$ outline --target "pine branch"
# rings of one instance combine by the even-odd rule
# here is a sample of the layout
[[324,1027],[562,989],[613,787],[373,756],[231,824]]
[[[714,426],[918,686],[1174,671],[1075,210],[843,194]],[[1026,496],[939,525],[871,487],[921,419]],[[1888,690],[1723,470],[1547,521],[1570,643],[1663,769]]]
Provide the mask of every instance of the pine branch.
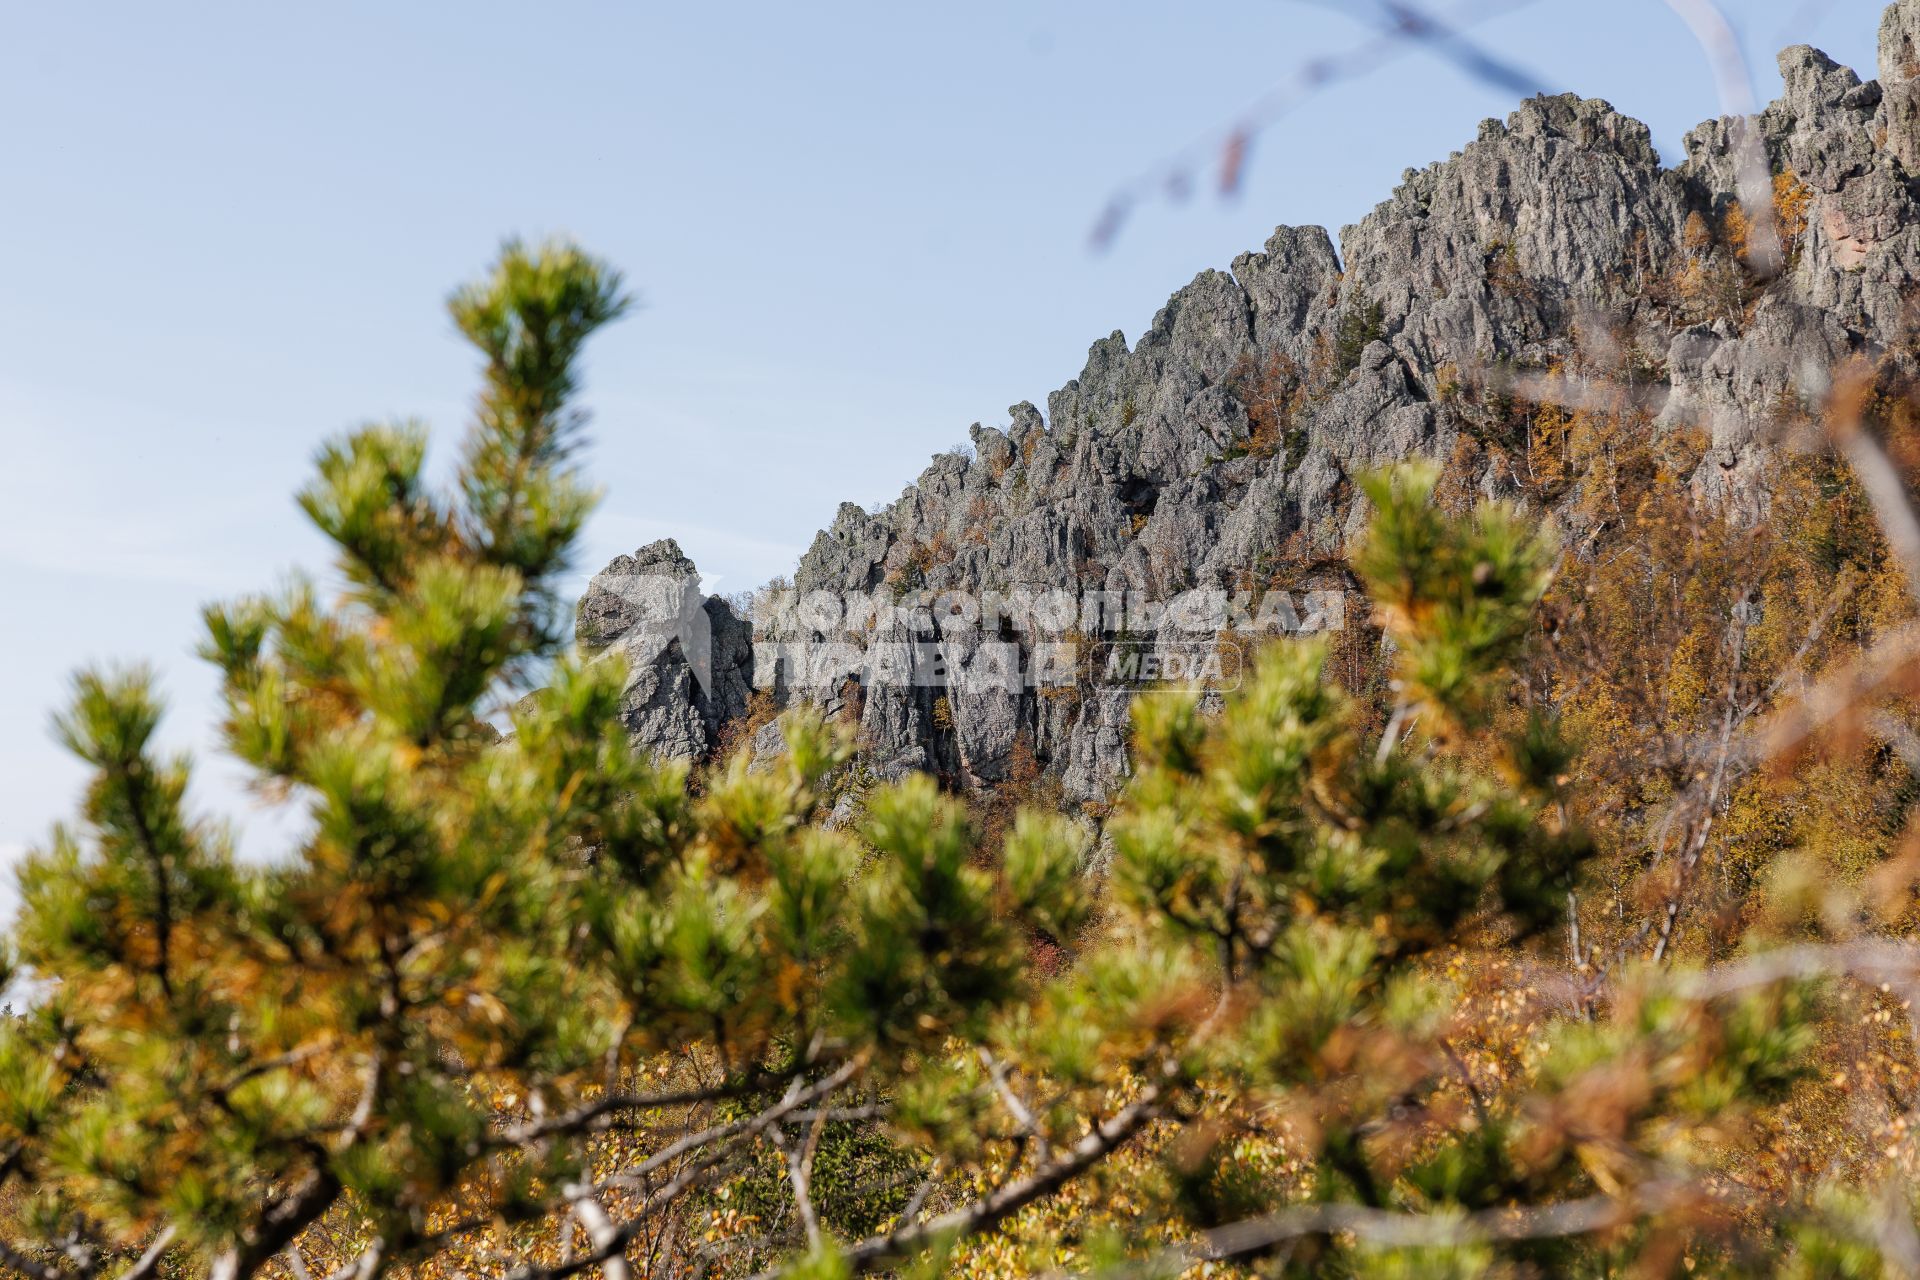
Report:
[[135,838],[151,869],[155,884],[156,970],[163,996],[172,1002],[171,962],[172,906],[167,860],[159,847],[144,807],[145,789],[140,780],[145,776],[148,766],[143,758],[137,757],[132,765],[120,761],[111,769],[123,789]]

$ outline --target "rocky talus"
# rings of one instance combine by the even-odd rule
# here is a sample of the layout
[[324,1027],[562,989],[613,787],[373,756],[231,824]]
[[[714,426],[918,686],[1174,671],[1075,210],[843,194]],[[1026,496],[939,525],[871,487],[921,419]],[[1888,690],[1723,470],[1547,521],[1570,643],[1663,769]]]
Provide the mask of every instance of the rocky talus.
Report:
[[[1340,580],[1339,556],[1364,515],[1350,477],[1409,455],[1458,460],[1488,397],[1526,382],[1545,387],[1610,343],[1652,430],[1699,426],[1710,444],[1692,479],[1697,491],[1764,519],[1766,496],[1756,477],[1781,403],[1817,404],[1836,360],[1910,342],[1920,225],[1920,0],[1900,0],[1883,20],[1877,80],[1866,81],[1809,46],[1780,54],[1785,94],[1756,119],[1711,121],[1689,134],[1684,164],[1663,168],[1646,127],[1599,100],[1565,96],[1531,99],[1444,161],[1406,175],[1393,195],[1335,241],[1320,227],[1284,227],[1225,271],[1207,270],[1174,294],[1132,347],[1118,331],[1092,345],[1084,370],[1038,406],[1013,405],[1006,426],[973,426],[971,449],[943,455],[884,510],[842,504],[799,563],[789,592],[753,621],[724,601],[693,596],[694,568],[670,541],[610,564],[580,604],[579,639],[590,648],[625,650],[632,670],[624,721],[644,747],[696,759],[758,727],[766,709],[807,699],[859,723],[865,771],[876,778],[930,768],[960,786],[992,787],[1017,769],[1056,777],[1068,801],[1102,802],[1128,774],[1123,691],[1016,687],[982,666],[995,633],[940,609],[880,621],[879,634],[938,645],[949,675],[943,685],[802,681],[767,660],[771,639],[875,640],[876,629],[776,608],[813,592],[886,598],[1038,589],[1167,597],[1201,588],[1310,587]],[[1734,240],[1764,234],[1739,199],[1740,151],[1756,134],[1772,167],[1788,250],[1779,273],[1761,279]],[[1470,450],[1470,485],[1494,497],[1518,491],[1498,454]],[[663,577],[682,584],[663,599],[636,600],[625,582]],[[777,729],[763,729],[758,749],[777,746]]]

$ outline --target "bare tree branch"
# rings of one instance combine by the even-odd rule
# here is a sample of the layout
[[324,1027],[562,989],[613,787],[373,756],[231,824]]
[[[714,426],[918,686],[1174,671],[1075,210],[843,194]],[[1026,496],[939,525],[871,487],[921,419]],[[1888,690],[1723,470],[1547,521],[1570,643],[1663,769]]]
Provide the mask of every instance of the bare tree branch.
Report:
[[573,1215],[587,1232],[589,1240],[597,1249],[607,1251],[601,1268],[605,1280],[631,1280],[632,1273],[624,1254],[624,1241],[590,1187],[576,1184],[565,1189],[571,1202]]
[[1771,162],[1754,119],[1757,109],[1751,75],[1735,29],[1716,0],[1664,0],[1687,25],[1711,64],[1724,115],[1734,117],[1733,140],[1736,150],[1736,177],[1742,204],[1750,222],[1747,261],[1762,278],[1777,274],[1784,260],[1774,218]]
[[1694,974],[1680,974],[1675,979],[1679,993],[1693,1000],[1710,1000],[1792,979],[1846,976],[1873,983],[1912,978],[1920,969],[1920,947],[1901,942],[1875,939],[1836,944],[1808,944],[1780,948]]
[[708,1088],[646,1094],[610,1093],[555,1116],[503,1128],[494,1135],[493,1141],[503,1146],[517,1146],[559,1135],[586,1133],[610,1126],[610,1117],[621,1111],[657,1110],[739,1097],[767,1085],[769,1077],[757,1076]]
[[1020,1127],[1021,1136],[1033,1140],[1038,1160],[1044,1163],[1051,1158],[1050,1146],[1033,1113],[1020,1098],[1009,1082],[1004,1068],[983,1045],[978,1051],[979,1058],[987,1070],[996,1094]]
[[1673,1208],[1711,1201],[1696,1185],[1684,1182],[1650,1184],[1625,1197],[1601,1195],[1547,1205],[1486,1210],[1458,1216],[1402,1213],[1347,1203],[1306,1203],[1209,1231],[1196,1243],[1169,1249],[1144,1260],[1102,1272],[1105,1277],[1146,1274],[1169,1275],[1201,1263],[1227,1261],[1265,1253],[1281,1245],[1307,1238],[1350,1234],[1368,1245],[1385,1248],[1447,1247],[1479,1243],[1556,1239],[1590,1234]]
[[33,1280],[68,1280],[66,1272],[56,1266],[38,1261],[28,1254],[22,1247],[0,1239],[0,1264],[8,1269],[17,1271]]
[[1095,251],[1109,247],[1136,206],[1161,195],[1179,201],[1194,188],[1195,175],[1219,163],[1222,194],[1234,194],[1252,140],[1328,85],[1369,73],[1400,57],[1439,30],[1453,32],[1532,4],[1535,0],[1470,0],[1442,18],[1429,18],[1426,27],[1410,31],[1397,22],[1387,22],[1374,36],[1338,54],[1310,59],[1240,112],[1229,124],[1211,129],[1112,193],[1089,237]]
[[[960,1208],[921,1223],[903,1223],[887,1234],[870,1237],[848,1248],[843,1256],[856,1272],[864,1272],[911,1253],[946,1235],[962,1236],[989,1229],[1012,1214],[1074,1180],[1127,1142],[1162,1114],[1160,1104],[1161,1090],[1155,1085],[1143,1091],[1141,1097],[1099,1124],[1060,1156],[1025,1178],[1002,1186]],[[755,1280],[772,1280],[778,1270],[763,1273]]]
[[172,1224],[167,1224],[154,1238],[138,1259],[120,1275],[119,1280],[145,1280],[156,1271],[177,1234],[177,1228]]
[[1916,514],[1910,495],[1894,464],[1868,432],[1864,422],[1864,405],[1871,388],[1865,371],[1856,365],[1838,380],[1830,400],[1829,432],[1846,457],[1872,504],[1879,526],[1902,570],[1910,594],[1920,602],[1920,514]]

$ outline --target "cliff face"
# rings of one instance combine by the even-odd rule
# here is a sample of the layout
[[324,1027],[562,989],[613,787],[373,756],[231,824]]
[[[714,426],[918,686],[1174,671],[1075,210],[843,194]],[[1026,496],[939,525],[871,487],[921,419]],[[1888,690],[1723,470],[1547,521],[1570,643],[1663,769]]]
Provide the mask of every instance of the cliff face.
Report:
[[[1069,800],[1101,801],[1124,779],[1127,689],[1089,680],[1006,679],[1005,653],[1042,666],[1047,639],[1090,643],[1088,598],[1178,599],[1182,594],[1339,585],[1339,556],[1362,517],[1349,476],[1413,454],[1453,459],[1478,410],[1462,383],[1504,394],[1595,394],[1590,376],[1575,386],[1556,372],[1610,347],[1653,431],[1695,424],[1711,435],[1694,487],[1742,519],[1764,519],[1768,422],[1783,402],[1817,405],[1835,360],[1908,341],[1920,233],[1920,0],[1900,0],[1882,23],[1879,81],[1868,82],[1804,45],[1780,55],[1786,94],[1755,120],[1710,122],[1690,134],[1686,162],[1663,169],[1646,128],[1595,99],[1535,98],[1445,161],[1406,176],[1392,197],[1334,243],[1321,228],[1279,228],[1265,246],[1177,291],[1133,348],[1118,331],[1093,345],[1083,371],[1038,407],[1013,405],[1008,427],[972,427],[972,451],[941,456],[896,502],[875,513],[844,503],[799,564],[791,591],[766,597],[751,624],[721,602],[684,594],[694,570],[671,542],[622,558],[596,579],[581,607],[581,642],[626,650],[632,669],[627,724],[644,746],[678,756],[706,756],[749,714],[750,689],[765,690],[764,706],[807,700],[859,721],[866,767],[878,777],[927,767],[963,785],[992,785],[1031,762],[1059,778]],[[1790,253],[1769,280],[1740,265],[1739,156],[1756,129],[1777,180]],[[870,649],[895,640],[938,653],[940,679],[888,680],[839,649],[823,673],[777,646],[798,640]],[[1072,625],[1015,625],[950,602],[1051,591],[1082,603]],[[1516,491],[1502,460],[1468,450],[1466,483],[1492,496]],[[1167,638],[1174,622],[1148,614],[1119,626],[1131,644]],[[805,604],[851,597],[903,606],[874,612]]]

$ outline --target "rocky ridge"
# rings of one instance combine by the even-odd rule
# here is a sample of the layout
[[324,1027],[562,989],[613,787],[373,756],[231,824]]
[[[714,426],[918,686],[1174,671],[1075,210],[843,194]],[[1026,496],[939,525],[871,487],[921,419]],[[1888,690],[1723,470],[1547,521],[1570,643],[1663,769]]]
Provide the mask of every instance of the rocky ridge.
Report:
[[[1602,101],[1565,96],[1532,99],[1446,160],[1407,175],[1392,196],[1334,242],[1321,227],[1280,227],[1264,247],[1179,289],[1132,348],[1119,331],[1092,345],[1084,370],[1046,401],[1012,406],[1006,427],[972,427],[972,450],[941,455],[898,500],[877,512],[844,503],[801,560],[790,588],[751,622],[723,600],[698,596],[694,567],[670,540],[617,560],[592,583],[578,613],[582,645],[626,652],[631,674],[623,719],[638,743],[656,752],[698,759],[757,728],[756,751],[777,749],[777,731],[748,721],[767,708],[806,699],[859,723],[865,771],[876,777],[929,768],[959,786],[991,788],[1022,768],[1056,777],[1068,801],[1103,802],[1126,776],[1125,692],[1011,688],[984,664],[991,634],[938,611],[851,627],[779,607],[812,593],[1134,592],[1160,598],[1195,589],[1337,582],[1341,549],[1364,515],[1351,476],[1414,454],[1449,459],[1474,422],[1457,386],[1550,375],[1585,341],[1627,347],[1654,431],[1695,423],[1711,434],[1694,486],[1760,519],[1767,499],[1755,476],[1768,448],[1769,408],[1787,397],[1812,406],[1835,359],[1909,341],[1920,244],[1920,0],[1902,0],[1885,11],[1877,80],[1867,81],[1806,45],[1780,54],[1785,93],[1756,119],[1711,121],[1689,135],[1684,163],[1663,168],[1646,127]],[[1726,227],[1738,204],[1738,153],[1754,130],[1765,145],[1793,237],[1783,271],[1770,280],[1722,281],[1745,292],[1739,306],[1717,306],[1703,229]],[[754,640],[895,638],[937,644],[949,674],[945,687],[794,681]],[[1499,458],[1481,457],[1467,481],[1490,496],[1515,492]],[[1698,295],[1679,305],[1659,287],[1692,268]],[[644,599],[627,584],[664,578],[678,584]]]

